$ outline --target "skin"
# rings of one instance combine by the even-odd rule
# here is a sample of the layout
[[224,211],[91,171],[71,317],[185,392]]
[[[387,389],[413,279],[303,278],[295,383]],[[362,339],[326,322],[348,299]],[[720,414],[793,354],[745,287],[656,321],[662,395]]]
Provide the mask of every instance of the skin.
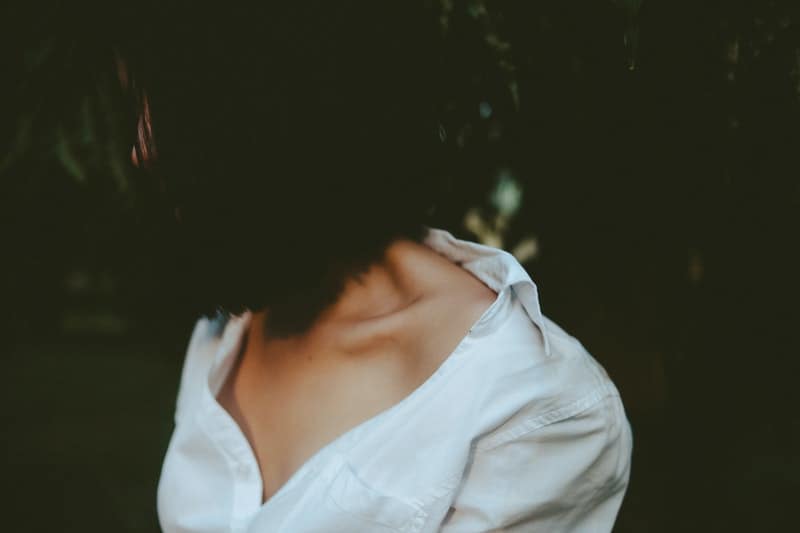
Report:
[[311,329],[302,335],[286,339],[265,339],[262,324],[268,310],[254,313],[241,351],[218,395],[218,400],[239,425],[249,442],[259,464],[263,485],[262,502],[266,502],[312,455],[341,434],[396,404],[427,380],[466,335],[469,329],[495,300],[498,295],[471,273],[426,246],[399,238],[390,245],[382,262],[373,266],[360,282],[350,281],[336,303],[325,311]]

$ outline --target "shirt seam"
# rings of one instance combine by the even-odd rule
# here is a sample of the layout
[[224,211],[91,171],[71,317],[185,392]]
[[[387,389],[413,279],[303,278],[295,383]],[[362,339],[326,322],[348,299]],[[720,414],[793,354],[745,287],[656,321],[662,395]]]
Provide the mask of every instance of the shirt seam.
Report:
[[544,427],[573,417],[593,407],[608,397],[619,397],[618,392],[602,385],[586,395],[568,404],[534,416],[524,419],[513,426],[481,442],[476,445],[476,453],[488,452],[513,440],[533,432]]

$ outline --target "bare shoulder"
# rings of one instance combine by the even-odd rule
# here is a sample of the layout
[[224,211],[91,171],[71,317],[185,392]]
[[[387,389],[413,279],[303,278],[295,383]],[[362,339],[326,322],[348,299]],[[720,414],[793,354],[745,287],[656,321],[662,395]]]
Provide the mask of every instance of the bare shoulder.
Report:
[[499,294],[472,274],[454,263],[447,277],[447,282],[417,305],[410,322],[406,338],[408,342],[407,349],[414,363],[415,370],[422,376],[427,377],[440,366],[468,334],[470,329],[494,302]]

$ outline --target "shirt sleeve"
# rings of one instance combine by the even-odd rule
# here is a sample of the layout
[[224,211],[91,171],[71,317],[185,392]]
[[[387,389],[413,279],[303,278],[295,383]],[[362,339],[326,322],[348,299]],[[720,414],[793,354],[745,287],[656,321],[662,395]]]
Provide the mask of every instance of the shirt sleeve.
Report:
[[440,531],[447,533],[497,531],[530,532],[582,532],[601,533],[611,531],[628,483],[632,445],[632,433],[619,396],[615,394],[606,394],[574,414],[562,409],[534,417],[524,418],[487,447],[478,446]]
[[179,423],[186,413],[190,412],[199,400],[202,388],[219,342],[219,327],[215,322],[207,318],[200,318],[195,323],[184,358],[176,398],[174,416],[175,424]]

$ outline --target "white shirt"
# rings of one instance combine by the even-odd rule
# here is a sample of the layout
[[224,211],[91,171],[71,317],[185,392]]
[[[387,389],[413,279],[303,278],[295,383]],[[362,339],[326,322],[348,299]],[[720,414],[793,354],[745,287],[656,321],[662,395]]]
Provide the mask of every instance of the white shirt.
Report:
[[515,531],[520,532],[610,532],[628,483],[633,438],[617,388],[581,343],[541,313],[536,285],[512,254],[500,249],[456,238],[445,230],[431,228],[425,244],[478,277],[498,295],[436,372],[400,402],[340,435],[309,458],[269,500],[262,504],[261,474],[251,447],[233,418],[215,399],[236,356],[249,314],[232,318],[219,336],[217,324],[205,318],[198,321],[189,343],[178,392],[174,431],[167,449],[158,486],[157,507],[161,528],[167,533],[208,533],[329,532],[334,533]]

